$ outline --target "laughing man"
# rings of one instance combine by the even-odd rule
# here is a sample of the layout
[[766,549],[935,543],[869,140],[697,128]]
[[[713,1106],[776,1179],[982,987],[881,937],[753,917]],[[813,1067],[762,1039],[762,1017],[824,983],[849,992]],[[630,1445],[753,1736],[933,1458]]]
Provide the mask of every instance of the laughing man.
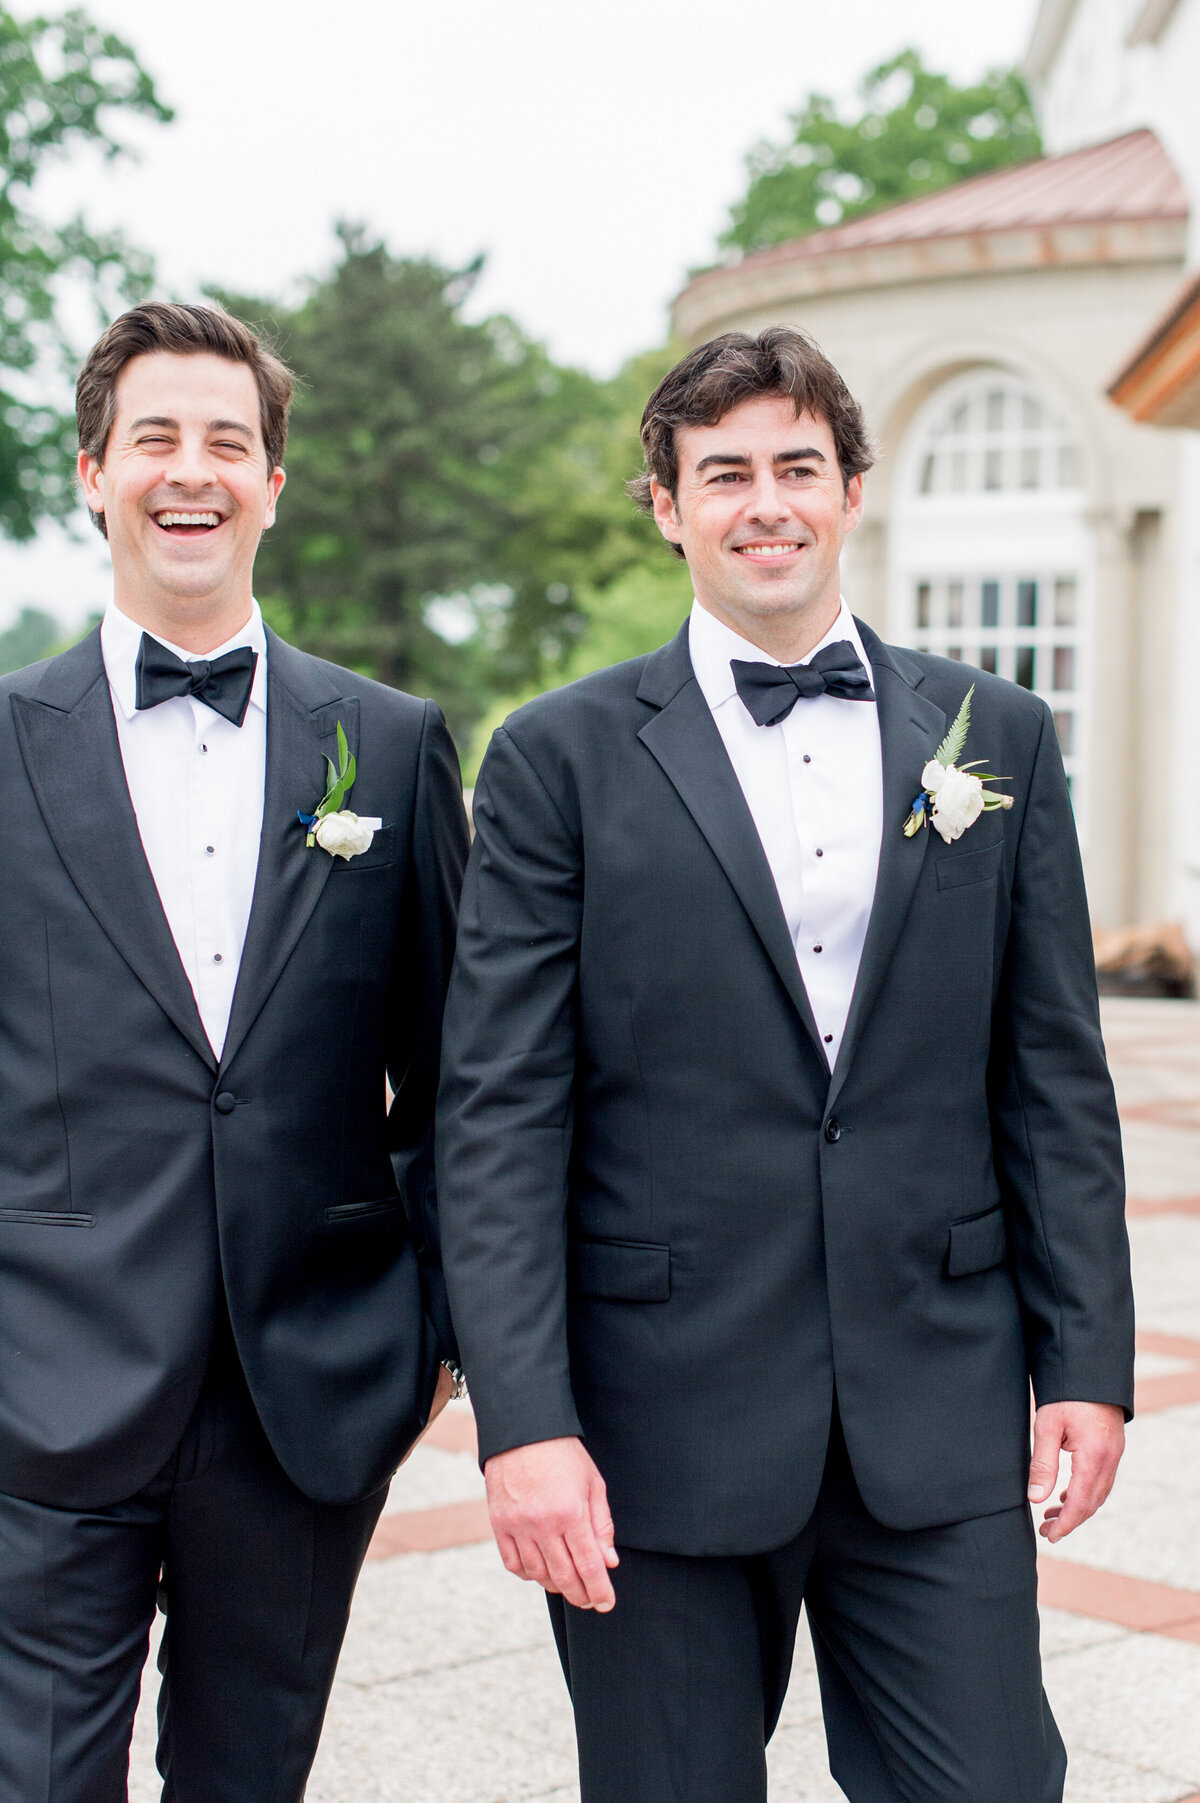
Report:
[[354,1584],[393,1470],[449,1388],[454,1351],[437,1264],[430,1145],[441,1013],[466,836],[456,757],[438,708],[296,651],[265,627],[250,588],[255,552],[280,498],[291,376],[242,323],[207,307],[146,304],[117,319],[92,350],[77,385],[81,485],[113,556],[113,599],[99,628],[72,650],[0,683],[0,775],[6,840],[0,886],[0,1803],[119,1803],[126,1795],[130,1732],[157,1597],[164,1608],[158,1759],[170,1803],[299,1803],[314,1754]]

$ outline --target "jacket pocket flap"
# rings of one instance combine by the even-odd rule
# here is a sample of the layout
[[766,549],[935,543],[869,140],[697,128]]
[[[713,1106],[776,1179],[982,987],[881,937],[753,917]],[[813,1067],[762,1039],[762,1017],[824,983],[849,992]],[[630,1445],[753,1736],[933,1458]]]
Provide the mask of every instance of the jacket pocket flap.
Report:
[[9,1222],[21,1224],[56,1225],[90,1228],[95,1224],[94,1214],[71,1211],[56,1211],[5,1207],[0,1209],[0,1223]]
[[987,881],[999,870],[1004,850],[1003,840],[972,851],[951,851],[937,858],[937,882],[939,890]]
[[985,1270],[1003,1261],[1006,1253],[1006,1230],[1003,1209],[997,1206],[984,1214],[952,1223],[950,1228],[947,1267],[948,1276],[957,1277]]
[[569,1259],[570,1281],[573,1290],[596,1297],[620,1300],[651,1302],[666,1301],[670,1294],[670,1250],[666,1245],[614,1240],[581,1240],[572,1242]]
[[393,1213],[402,1207],[402,1198],[397,1195],[390,1197],[348,1202],[327,1206],[325,1210],[326,1220],[332,1223],[348,1220],[353,1220]]
[[365,851],[349,859],[333,856],[333,873],[364,872],[391,864],[394,856],[394,827],[389,825],[376,830],[370,845]]

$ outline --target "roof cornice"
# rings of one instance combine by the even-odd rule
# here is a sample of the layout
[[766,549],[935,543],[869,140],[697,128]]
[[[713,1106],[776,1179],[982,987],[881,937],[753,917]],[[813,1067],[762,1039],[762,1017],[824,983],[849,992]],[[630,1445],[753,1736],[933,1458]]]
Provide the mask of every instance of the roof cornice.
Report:
[[1165,426],[1200,427],[1200,275],[1192,275],[1107,390],[1110,397],[1139,421]]
[[1037,82],[1047,74],[1060,48],[1078,5],[1078,0],[1041,0],[1028,45],[1020,65],[1021,72],[1027,79]]
[[782,261],[760,256],[697,278],[677,297],[671,313],[675,330],[689,343],[699,343],[751,315],[789,313],[799,303],[829,295],[936,281],[1077,267],[1159,263],[1182,264],[1186,253],[1186,218],[1098,222],[944,235],[924,240],[866,245],[807,259]]

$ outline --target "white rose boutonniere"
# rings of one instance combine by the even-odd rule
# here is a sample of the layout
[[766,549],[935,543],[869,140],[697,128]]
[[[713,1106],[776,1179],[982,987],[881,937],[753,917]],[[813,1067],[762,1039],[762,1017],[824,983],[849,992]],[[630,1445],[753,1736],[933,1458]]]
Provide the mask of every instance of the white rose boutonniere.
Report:
[[298,809],[298,817],[307,830],[306,846],[318,846],[330,854],[348,860],[366,851],[382,823],[379,819],[362,818],[342,805],[356,779],[356,760],[349,752],[345,733],[340,720],[337,725],[338,766],[327,756],[328,783],[326,794],[312,815]]
[[348,859],[366,851],[372,842],[375,829],[373,823],[361,820],[354,812],[343,810],[319,818],[313,830],[314,842],[332,855]]
[[985,772],[977,775],[982,759],[960,767],[955,761],[964,747],[970,723],[970,703],[975,689],[972,684],[950,730],[936,754],[925,766],[921,775],[922,789],[915,799],[904,827],[905,836],[914,836],[929,820],[946,843],[953,843],[986,811],[1013,808],[1013,796],[990,793],[983,785],[1005,779]]

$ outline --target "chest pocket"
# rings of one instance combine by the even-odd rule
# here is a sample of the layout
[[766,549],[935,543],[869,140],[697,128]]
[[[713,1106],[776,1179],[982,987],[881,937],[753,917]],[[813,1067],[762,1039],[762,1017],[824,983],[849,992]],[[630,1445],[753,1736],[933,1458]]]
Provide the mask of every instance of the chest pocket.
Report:
[[939,890],[985,883],[997,874],[1002,861],[1004,845],[1002,840],[972,852],[951,850],[937,858],[937,885]]
[[348,860],[340,857],[334,857],[333,875],[350,875],[380,868],[391,864],[394,856],[394,826],[385,826],[375,832],[371,844],[366,851]]

